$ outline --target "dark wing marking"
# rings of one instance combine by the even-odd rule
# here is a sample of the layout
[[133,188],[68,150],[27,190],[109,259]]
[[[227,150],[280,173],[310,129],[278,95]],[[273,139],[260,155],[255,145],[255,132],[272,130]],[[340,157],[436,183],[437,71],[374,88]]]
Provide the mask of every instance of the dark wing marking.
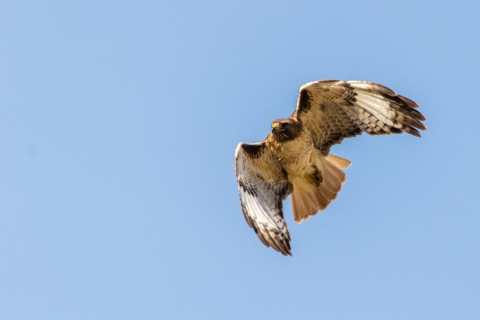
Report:
[[371,135],[383,135],[406,132],[420,138],[420,132],[416,129],[426,130],[425,125],[421,122],[427,119],[415,109],[419,107],[415,102],[394,92],[388,88],[378,84],[360,81],[348,81],[326,80],[308,83],[302,86],[299,91],[297,107],[293,115],[299,117],[311,132],[314,140],[315,147],[321,151],[323,155],[327,155],[332,145],[340,143],[345,138],[352,137],[365,132]]
[[245,218],[249,226],[254,229],[261,242],[268,247],[271,247],[285,255],[291,255],[290,241],[290,237],[287,226],[283,216],[283,206],[282,202],[292,191],[292,185],[288,182],[286,174],[271,152],[266,146],[265,142],[254,144],[239,143],[236,149],[235,156],[235,168],[241,205]]

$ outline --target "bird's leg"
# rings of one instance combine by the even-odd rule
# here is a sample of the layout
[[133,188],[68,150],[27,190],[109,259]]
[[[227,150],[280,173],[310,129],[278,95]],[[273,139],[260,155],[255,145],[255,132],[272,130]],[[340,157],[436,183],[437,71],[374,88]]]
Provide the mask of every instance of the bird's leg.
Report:
[[320,170],[314,165],[313,166],[313,172],[309,174],[305,173],[304,176],[305,179],[310,183],[318,187],[323,180],[323,176]]

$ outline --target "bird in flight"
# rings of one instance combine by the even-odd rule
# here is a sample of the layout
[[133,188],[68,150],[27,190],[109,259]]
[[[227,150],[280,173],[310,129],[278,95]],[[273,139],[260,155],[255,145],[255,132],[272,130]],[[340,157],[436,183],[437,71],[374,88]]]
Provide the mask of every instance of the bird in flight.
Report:
[[419,130],[427,130],[423,122],[426,118],[416,110],[420,105],[384,86],[370,82],[360,81],[323,80],[308,83],[300,87],[296,108],[291,117],[272,121],[272,129],[266,139],[258,143],[238,143],[235,153],[235,169],[242,211],[247,223],[255,232],[262,243],[285,255],[291,255],[290,236],[283,214],[283,202],[290,194],[294,219],[298,224],[327,207],[337,196],[346,177],[342,170],[349,167],[351,161],[328,153],[332,145],[341,143],[344,138],[353,137],[365,132],[371,135],[385,135],[405,132],[420,138]]

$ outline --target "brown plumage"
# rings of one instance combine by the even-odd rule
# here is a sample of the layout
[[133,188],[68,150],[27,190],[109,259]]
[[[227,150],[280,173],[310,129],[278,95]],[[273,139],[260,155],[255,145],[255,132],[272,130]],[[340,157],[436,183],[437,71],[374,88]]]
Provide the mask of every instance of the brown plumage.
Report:
[[381,85],[368,82],[327,80],[313,82],[303,85],[299,91],[297,106],[293,114],[288,118],[275,120],[272,124],[272,131],[264,141],[254,144],[238,143],[235,154],[235,167],[242,210],[249,226],[253,228],[262,242],[285,255],[291,255],[289,232],[283,216],[283,201],[291,193],[294,220],[299,223],[327,207],[331,201],[335,200],[346,178],[342,169],[348,168],[350,164],[348,160],[329,154],[332,145],[340,143],[345,138],[355,136],[365,132],[371,135],[383,135],[406,132],[420,138],[419,130],[427,130],[423,123],[426,118],[415,109],[419,106],[410,99],[404,97]]

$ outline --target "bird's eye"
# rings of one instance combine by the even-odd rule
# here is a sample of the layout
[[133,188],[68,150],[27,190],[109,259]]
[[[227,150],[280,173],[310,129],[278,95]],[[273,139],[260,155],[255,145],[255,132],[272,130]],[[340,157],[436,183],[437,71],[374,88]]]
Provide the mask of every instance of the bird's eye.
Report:
[[282,128],[286,128],[289,124],[286,122],[282,123],[280,123],[280,125]]

